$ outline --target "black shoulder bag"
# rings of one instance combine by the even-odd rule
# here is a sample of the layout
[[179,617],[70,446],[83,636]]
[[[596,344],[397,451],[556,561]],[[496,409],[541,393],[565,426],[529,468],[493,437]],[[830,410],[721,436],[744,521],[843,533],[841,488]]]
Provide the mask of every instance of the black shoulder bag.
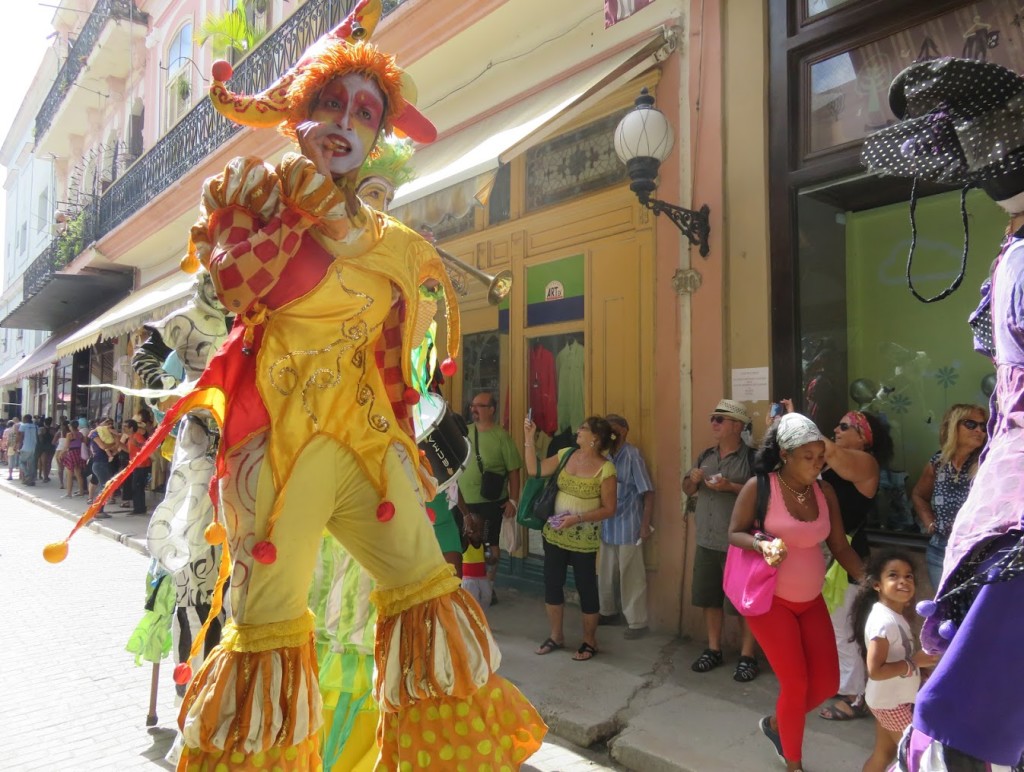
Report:
[[575,447],[566,453],[561,460],[558,467],[554,473],[548,480],[543,490],[536,497],[533,502],[532,513],[534,519],[545,522],[553,516],[555,507],[555,502],[558,491],[558,478],[571,456],[575,451]]
[[490,501],[495,501],[501,498],[505,485],[506,475],[501,473],[485,470],[479,450],[479,439],[477,427],[474,425],[473,429],[474,437],[474,449],[478,468],[481,476],[480,491],[481,497]]

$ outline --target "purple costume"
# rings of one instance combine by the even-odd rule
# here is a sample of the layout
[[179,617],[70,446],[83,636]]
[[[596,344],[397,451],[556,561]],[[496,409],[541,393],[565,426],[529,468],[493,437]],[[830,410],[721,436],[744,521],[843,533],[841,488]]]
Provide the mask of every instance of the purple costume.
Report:
[[[984,585],[970,604],[951,642],[939,636],[938,627],[946,619],[957,619],[962,611],[955,601],[939,601],[937,612],[926,621],[921,635],[923,647],[931,651],[946,650],[933,675],[919,693],[906,760],[911,772],[929,768],[926,761],[936,742],[990,763],[1011,766],[1019,763],[1024,753],[1024,599],[1024,575],[1011,580]],[[990,424],[990,440],[970,494],[955,523],[949,540],[939,596],[960,584],[961,580],[985,570],[999,551],[1018,543],[1024,519],[1024,238],[1013,237],[1007,243],[991,283],[983,289],[983,307],[988,293],[991,300],[997,381]]]

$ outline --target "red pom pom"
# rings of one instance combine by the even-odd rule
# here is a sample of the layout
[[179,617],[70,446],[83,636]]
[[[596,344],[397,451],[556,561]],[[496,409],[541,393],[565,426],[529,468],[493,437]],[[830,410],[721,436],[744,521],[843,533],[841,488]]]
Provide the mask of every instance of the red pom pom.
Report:
[[233,69],[231,63],[225,60],[218,60],[213,63],[211,70],[214,80],[224,82],[230,79],[233,74]]
[[440,368],[442,374],[447,377],[453,376],[457,370],[457,365],[455,361],[449,357],[442,361]]
[[389,501],[384,501],[377,507],[376,516],[379,522],[387,522],[392,519],[396,511],[393,503]]
[[426,510],[427,514],[429,520],[432,524],[436,522],[436,511],[432,508],[428,507]]
[[414,387],[407,387],[403,393],[403,401],[409,405],[416,405],[420,400],[420,394]]
[[269,541],[263,540],[254,545],[252,553],[255,560],[262,564],[271,564],[275,562],[277,557],[276,547]]
[[173,669],[173,679],[176,684],[181,685],[187,684],[192,678],[192,670],[188,663],[180,663]]

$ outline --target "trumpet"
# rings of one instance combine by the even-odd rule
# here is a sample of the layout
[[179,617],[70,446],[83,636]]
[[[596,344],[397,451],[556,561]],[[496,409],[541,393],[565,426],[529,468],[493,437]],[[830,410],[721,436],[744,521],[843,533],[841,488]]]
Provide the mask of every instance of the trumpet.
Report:
[[[459,271],[471,276],[487,286],[487,302],[492,305],[497,305],[510,293],[513,281],[511,270],[506,269],[495,275],[491,275],[457,258],[441,248],[434,246],[437,252],[445,263]],[[453,278],[453,285],[462,292],[466,291],[465,282],[458,282]]]

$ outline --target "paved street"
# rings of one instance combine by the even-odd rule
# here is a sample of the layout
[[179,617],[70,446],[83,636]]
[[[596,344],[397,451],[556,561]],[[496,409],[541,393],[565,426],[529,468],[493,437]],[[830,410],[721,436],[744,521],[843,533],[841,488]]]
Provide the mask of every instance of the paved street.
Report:
[[[162,758],[172,740],[176,711],[170,664],[161,668],[157,726],[146,727],[151,665],[136,666],[124,646],[143,609],[147,558],[122,544],[86,529],[72,540],[68,560],[54,567],[41,560],[42,546],[65,535],[72,525],[63,516],[10,493],[5,484],[0,492],[4,537],[0,545],[0,578],[4,584],[2,649],[5,655],[0,663],[0,728],[0,770],[126,771],[172,769]],[[588,759],[557,738],[545,746],[524,769],[534,772],[598,772],[620,768]],[[31,492],[56,499],[46,485]],[[83,509],[78,500],[65,506]]]

